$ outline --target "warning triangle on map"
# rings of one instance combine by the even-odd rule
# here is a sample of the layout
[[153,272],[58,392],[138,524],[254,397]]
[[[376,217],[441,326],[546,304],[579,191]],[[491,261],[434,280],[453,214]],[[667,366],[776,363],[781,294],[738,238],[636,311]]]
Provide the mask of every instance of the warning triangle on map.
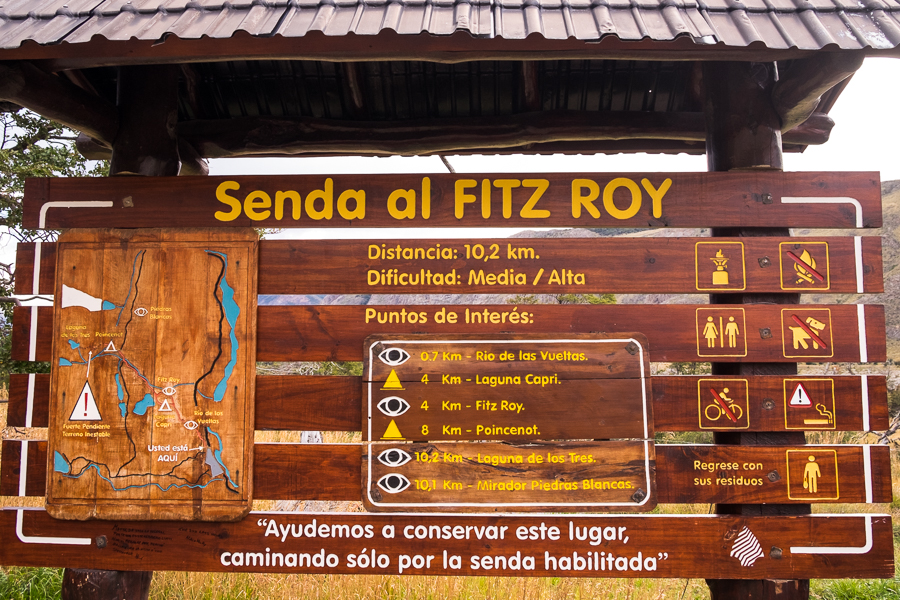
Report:
[[80,394],[69,419],[71,421],[98,421],[102,420],[93,392],[88,381],[86,382]]
[[381,389],[384,390],[404,390],[398,376],[397,376],[396,372],[392,369],[384,385]]
[[169,403],[169,402],[168,398],[165,398],[162,403],[160,407],[157,410],[157,412],[172,412],[173,410]]
[[117,350],[115,346],[113,341],[110,341],[106,348],[105,347],[104,352],[117,352]]
[[789,406],[811,406],[811,399],[802,384],[798,383],[794,390],[789,402]]
[[404,439],[396,424],[392,418],[384,434],[380,439]]

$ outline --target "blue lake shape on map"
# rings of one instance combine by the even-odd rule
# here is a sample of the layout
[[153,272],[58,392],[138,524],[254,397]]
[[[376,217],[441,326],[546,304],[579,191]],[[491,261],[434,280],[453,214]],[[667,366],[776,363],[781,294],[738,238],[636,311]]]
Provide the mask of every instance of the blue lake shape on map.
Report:
[[145,394],[144,398],[136,404],[133,410],[134,414],[141,416],[145,415],[146,412],[150,407],[155,406],[155,402],[151,394],[147,393],[149,394]]

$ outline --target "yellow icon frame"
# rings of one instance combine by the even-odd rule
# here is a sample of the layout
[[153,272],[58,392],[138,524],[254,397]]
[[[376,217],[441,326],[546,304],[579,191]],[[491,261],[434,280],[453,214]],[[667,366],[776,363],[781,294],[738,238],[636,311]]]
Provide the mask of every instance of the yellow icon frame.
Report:
[[[746,314],[743,308],[724,307],[709,307],[697,308],[695,312],[695,323],[697,350],[697,357],[746,357],[748,353],[747,342],[748,336],[746,330]],[[739,312],[741,321],[741,337],[743,345],[743,353],[727,354],[720,353],[710,354],[702,353],[701,338],[700,317],[701,311],[707,312],[720,313],[728,311]]]
[[[809,500],[822,501],[837,500],[840,498],[839,491],[839,482],[838,459],[836,450],[810,449],[801,449],[787,450],[785,455],[786,463],[786,475],[787,495],[790,500]],[[835,489],[834,496],[815,496],[805,495],[801,497],[796,497],[791,494],[791,482],[790,459],[792,454],[800,454],[804,456],[815,455],[827,455],[833,458],[834,462],[834,471]]]
[[[747,379],[735,378],[702,378],[698,380],[698,424],[700,429],[707,430],[734,430],[749,429],[750,425],[749,406],[749,384]],[[741,418],[746,417],[747,424],[743,426],[725,427],[715,426],[717,427],[703,426],[703,419],[704,410],[703,405],[703,387],[704,382],[743,382],[747,393],[742,405],[740,405],[744,412]]]
[[[783,380],[784,400],[784,421],[786,430],[819,431],[836,430],[836,404],[834,384],[833,378],[787,378]],[[796,383],[817,382],[822,381],[829,383],[831,402],[831,409],[834,416],[832,425],[828,427],[810,425],[792,426],[788,424],[788,419],[789,401]],[[789,385],[789,382],[794,382]]]
[[[833,326],[832,314],[830,308],[805,308],[800,305],[796,307],[781,309],[781,324],[782,346],[783,356],[786,358],[830,358],[834,356],[834,346],[832,330]],[[817,312],[824,311],[827,313],[828,345],[829,354],[790,354],[787,352],[793,352],[792,345],[788,343],[787,327],[785,321],[785,312],[811,312],[813,311]]]
[[[804,291],[808,290],[815,291],[825,291],[830,290],[830,260],[828,242],[820,241],[801,242],[795,241],[790,242],[781,242],[779,245],[779,266],[780,286],[782,290],[789,291]],[[825,287],[818,287],[814,285],[800,286],[795,285],[791,286],[785,284],[784,271],[785,246],[793,246],[799,244],[803,246],[824,246],[825,252]]]
[[[704,242],[695,242],[695,286],[697,291],[742,291],[746,290],[746,267],[745,250],[743,242],[728,241],[718,242]],[[723,286],[701,287],[700,282],[700,270],[699,266],[700,262],[699,251],[701,245],[715,246],[719,248],[736,245],[740,247],[741,283],[741,287],[731,286]]]

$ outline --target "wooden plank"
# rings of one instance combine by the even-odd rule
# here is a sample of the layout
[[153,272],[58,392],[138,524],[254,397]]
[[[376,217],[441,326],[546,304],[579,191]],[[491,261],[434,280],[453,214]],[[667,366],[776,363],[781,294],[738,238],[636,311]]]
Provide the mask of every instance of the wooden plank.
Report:
[[[504,239],[465,241],[448,240],[338,241],[327,244],[306,240],[265,240],[260,243],[259,294],[383,294],[462,293],[565,293],[583,292],[650,293],[737,292],[882,293],[883,287],[880,237],[861,237],[784,239],[780,238],[682,238]],[[18,244],[16,293],[32,293],[34,243]],[[52,293],[55,243],[42,243],[40,272],[42,293]],[[803,266],[804,251],[811,263]],[[592,259],[602,254],[604,262]]]
[[[744,226],[881,227],[880,181],[877,172],[776,173],[762,171],[725,173],[559,174],[485,174],[472,178],[455,174],[407,175],[264,176],[117,179],[113,178],[57,178],[28,180],[24,203],[24,225],[31,228],[113,227],[129,228],[158,226],[162,214],[170,227],[238,226],[243,227],[392,227],[415,226],[447,227],[512,226],[599,227],[739,227]],[[304,203],[283,202],[279,212],[276,192],[296,192]],[[66,202],[66,209],[49,207],[41,214],[47,202]],[[482,204],[482,186],[490,191],[490,202]],[[365,214],[361,209],[361,194],[365,191]],[[848,198],[840,203],[832,203],[833,198]],[[859,202],[858,210],[849,198]],[[101,204],[78,205],[88,201]]]
[[363,388],[363,440],[495,440],[651,438],[652,429],[646,337],[637,333],[617,333],[586,335],[450,335],[370,336],[364,341]]
[[766,504],[872,502],[890,502],[892,498],[889,448],[885,446],[725,446],[657,445],[657,479],[659,502],[684,503],[749,504]]
[[263,241],[260,247],[260,294],[374,294],[485,293],[542,294],[602,292],[627,293],[764,292],[796,291],[802,293],[883,292],[880,238],[748,238],[615,238],[585,239],[392,240],[380,242],[340,241],[323,244],[319,241]]
[[[682,431],[710,430],[715,431],[828,431],[882,431],[889,426],[886,381],[882,376],[726,376],[652,377],[654,421],[657,430]],[[721,398],[723,391],[733,402],[726,402],[735,418],[731,419],[728,414],[713,407],[721,405],[712,394],[711,389]],[[798,385],[802,386],[811,403],[790,404]]]
[[109,518],[134,519],[230,520],[245,516],[252,502],[252,467],[257,234],[253,232],[146,230],[139,232],[83,231],[63,233],[58,244],[57,283],[50,403],[47,509],[53,517],[67,519]]
[[654,452],[652,441],[620,440],[585,442],[476,443],[454,442],[401,444],[395,443],[372,443],[363,446],[362,484],[363,502],[367,509],[378,512],[500,512],[648,512],[656,506]]
[[[386,515],[355,513],[251,513],[247,519],[231,523],[200,523],[113,521],[56,521],[41,510],[0,510],[0,529],[6,542],[0,546],[0,565],[228,572],[298,572],[394,575],[468,575],[710,578],[727,571],[732,578],[891,578],[894,571],[890,515],[818,515],[787,517],[697,516],[528,516]],[[359,563],[358,558],[365,548],[370,561]],[[741,552],[743,541],[753,550]]]
[[[371,333],[551,333],[566,334],[629,330],[638,322],[642,333],[648,336],[651,361],[716,361],[729,362],[756,361],[788,362],[826,360],[860,362],[885,360],[884,316],[881,306],[776,306],[718,307],[706,305],[477,305],[410,305],[406,306],[260,306],[258,360],[360,360],[362,340]],[[790,318],[795,315],[804,320],[811,317],[826,325],[824,331],[835,328],[825,346],[814,347],[806,337],[806,348],[793,349],[791,327],[800,327]],[[866,344],[861,354],[859,344],[861,328]],[[512,314],[520,315],[518,324],[510,324]],[[731,323],[735,324],[733,340],[727,333]],[[456,314],[456,323],[448,323],[451,314]],[[715,326],[706,331],[706,322]]]
[[[658,431],[694,431],[698,429],[721,431],[740,429],[747,431],[783,431],[787,426],[785,405],[789,402],[795,388],[794,381],[785,386],[785,376],[756,376],[733,379],[704,376],[660,376],[651,378],[654,429]],[[362,377],[349,376],[262,376],[256,377],[256,430],[295,430],[358,431],[362,430],[360,409]],[[885,376],[789,376],[815,394],[818,386],[827,386],[818,401],[825,400],[827,410],[834,403],[832,425],[804,423],[803,430],[868,431],[884,431],[889,425]],[[49,374],[11,374],[7,423],[16,427],[46,427],[48,422]],[[701,404],[706,384],[729,388],[728,396],[737,402],[747,416],[733,422],[724,413],[714,420],[700,417],[710,403]],[[29,381],[34,378],[31,425],[27,425]],[[834,394],[830,396],[828,384],[822,381],[833,381]],[[812,404],[798,411],[816,410]],[[713,417],[717,412],[709,409]]]
[[[891,502],[888,449],[883,446],[852,446],[781,446],[675,445],[657,444],[656,452],[657,503],[691,503],[796,504],[850,502]],[[362,468],[362,444],[280,444],[255,444],[254,471],[254,498],[270,500],[360,500],[362,496],[359,474]],[[2,445],[4,459],[0,467],[0,495],[18,496],[20,483],[19,440],[3,440]],[[832,500],[834,477],[821,465],[820,491],[829,498],[815,498],[802,490],[803,469],[811,454],[817,464],[834,466],[837,454],[840,498]],[[47,463],[38,461],[45,452],[46,441],[31,441],[25,479],[28,495],[43,495]],[[798,482],[792,469],[790,495],[788,484],[788,451],[791,463],[801,470]],[[751,485],[735,483],[738,477],[764,480]],[[694,484],[695,479],[713,479],[709,485]],[[762,468],[744,468],[744,463],[762,464]],[[773,482],[768,476],[774,471],[778,474]],[[709,471],[709,465],[724,465]],[[735,481],[714,482],[718,478]],[[866,468],[866,451],[870,457]],[[694,461],[702,465],[694,469]]]

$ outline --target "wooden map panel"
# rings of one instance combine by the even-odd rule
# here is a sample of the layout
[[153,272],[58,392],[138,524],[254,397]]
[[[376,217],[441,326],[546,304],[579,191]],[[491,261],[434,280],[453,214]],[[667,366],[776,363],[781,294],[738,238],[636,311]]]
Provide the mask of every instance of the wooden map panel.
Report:
[[74,231],[60,237],[57,263],[50,416],[50,450],[48,458],[47,509],[54,517],[72,519],[103,518],[211,520],[230,520],[246,515],[252,499],[252,465],[257,235],[252,231],[219,232],[154,230],[138,232]]
[[500,575],[504,576],[716,578],[727,572],[732,579],[874,578],[894,576],[891,517],[887,515],[828,515],[756,517],[705,515],[651,516],[518,516],[388,515],[349,513],[252,513],[244,520],[231,523],[196,523],[120,521],[59,522],[40,510],[0,510],[0,529],[5,543],[0,545],[0,563],[5,565],[54,566],[92,569],[395,575]]
[[712,292],[879,293],[883,291],[880,237],[856,238],[666,238],[530,239],[338,241],[326,243],[308,240],[276,241],[260,243],[260,294],[462,294],[477,293],[544,294],[600,292],[654,294]]
[[26,183],[23,222],[28,228],[117,227],[156,227],[163,213],[170,227],[496,227],[505,226],[528,227],[814,227],[847,228],[882,226],[880,184],[878,172],[818,173],[762,172],[724,173],[606,173],[371,175],[249,176],[228,177],[76,178],[29,179]]
[[374,443],[364,445],[362,471],[363,501],[367,509],[374,511],[407,512],[463,511],[474,512],[522,512],[526,511],[559,512],[646,512],[655,508],[654,443],[646,441],[494,443],[432,443],[398,444]]
[[450,336],[416,335],[400,337],[373,335],[365,340],[363,398],[364,440],[487,440],[652,438],[647,341],[640,333],[564,336]]
[[[745,391],[742,387],[730,388],[727,395],[749,411],[748,424],[739,420],[732,422],[724,412],[715,420],[706,421],[719,432],[741,428],[747,431],[785,431],[786,424],[784,404],[792,399],[796,385],[792,382],[785,387],[785,379],[795,380],[806,389],[806,379],[816,382],[812,388],[823,380],[834,382],[834,431],[882,431],[888,428],[887,392],[885,376],[750,376],[737,379],[746,380],[746,397],[730,395],[732,391]],[[256,430],[289,430],[358,431],[362,430],[360,410],[362,377],[350,376],[259,375],[256,379]],[[652,378],[654,429],[658,431],[697,431],[701,411],[705,411],[712,402],[702,403],[704,387],[699,384],[710,376],[661,376]],[[49,398],[49,375],[12,374],[10,380],[7,424],[18,427],[46,427]],[[829,430],[826,424],[805,424],[808,417],[801,415],[805,430]],[[817,409],[814,403],[796,408],[799,413]],[[31,421],[29,426],[29,381],[32,381]],[[305,397],[304,403],[296,403],[296,397]],[[831,399],[826,390],[825,401]],[[709,409],[713,417],[717,412]]]
[[[656,444],[657,503],[716,503],[727,497],[730,504],[834,502],[826,499],[807,499],[805,493],[788,495],[786,480],[786,451],[802,453],[791,458],[805,464],[809,457],[801,454],[810,450],[837,450],[841,502],[887,502],[892,499],[889,485],[890,457],[884,446],[792,446],[788,447],[748,446],[735,453],[735,446]],[[305,444],[263,443],[255,445],[254,468],[254,497],[263,500],[312,500],[335,501],[360,500],[362,493],[360,477],[365,444]],[[22,495],[39,496],[44,494],[47,442],[31,440],[25,443],[27,459],[23,462],[22,440],[6,440],[2,442],[4,461],[0,466],[0,495]],[[760,470],[767,476],[773,469],[779,475],[773,483],[765,482],[760,486],[734,486],[732,482],[695,484],[694,477],[757,478]],[[734,465],[735,460],[743,461],[734,466],[723,467],[711,474],[702,464]],[[824,490],[827,472],[819,466]],[[744,468],[744,461],[749,465],[761,463],[763,468]],[[771,448],[781,449],[781,456],[772,455]],[[23,484],[27,493],[19,494]],[[814,454],[817,465],[821,458]],[[474,449],[481,444],[470,443]]]

